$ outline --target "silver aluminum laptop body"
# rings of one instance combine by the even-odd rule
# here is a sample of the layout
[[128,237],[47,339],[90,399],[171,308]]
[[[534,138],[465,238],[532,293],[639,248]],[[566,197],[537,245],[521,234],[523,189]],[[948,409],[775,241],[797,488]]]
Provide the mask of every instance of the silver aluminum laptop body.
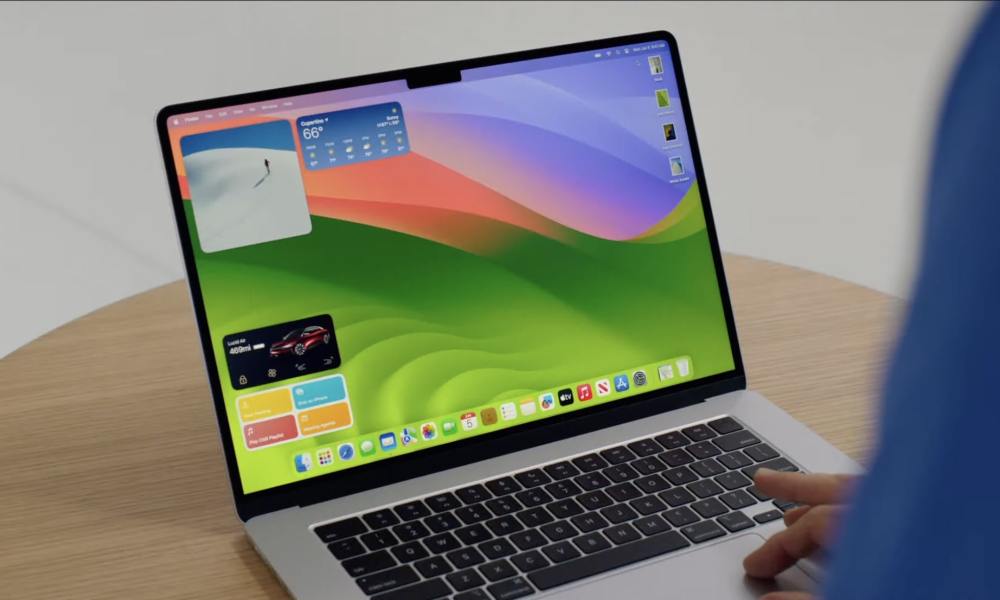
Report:
[[[727,313],[737,367],[729,379],[706,386],[664,391],[657,404],[645,403],[643,411],[626,410],[627,403],[576,420],[582,425],[549,428],[550,436],[518,437],[517,428],[490,435],[503,452],[471,446],[478,459],[464,459],[461,452],[421,462],[416,452],[406,468],[382,469],[380,477],[333,478],[333,474],[304,481],[290,489],[243,494],[225,415],[219,371],[208,332],[208,324],[179,185],[168,127],[196,111],[402,79],[412,87],[458,81],[460,69],[652,41],[666,41],[676,55],[676,42],[668,32],[655,32],[526,52],[472,60],[171,106],[161,110],[157,122],[193,299],[237,507],[253,545],[293,597],[303,600],[321,599],[362,600],[369,598],[316,534],[315,527],[415,499],[485,481],[723,417],[730,416],[802,470],[816,472],[857,472],[859,465],[757,393],[748,390],[739,353],[704,182],[700,179],[724,307]],[[532,587],[529,597],[589,600],[609,597],[750,599],[772,589],[814,589],[820,574],[807,560],[783,574],[774,582],[752,581],[743,575],[741,559],[784,525],[778,519],[554,587]],[[698,178],[702,174],[682,76],[676,63]],[[774,509],[773,503],[764,500],[743,510],[751,518]]]
[[[367,598],[312,531],[311,526],[424,496],[582,454],[726,415],[735,417],[807,472],[857,473],[859,465],[755,391],[730,392],[692,406],[458,468],[302,508],[292,508],[250,519],[245,527],[257,551],[274,570],[292,596],[303,600],[322,599],[363,600]],[[529,597],[586,600],[603,600],[610,597],[660,598],[752,599],[775,589],[811,590],[816,586],[820,571],[807,560],[783,574],[774,582],[757,581],[743,576],[742,558],[785,525],[778,521],[593,577]],[[751,516],[774,508],[770,503],[762,503],[746,511]]]

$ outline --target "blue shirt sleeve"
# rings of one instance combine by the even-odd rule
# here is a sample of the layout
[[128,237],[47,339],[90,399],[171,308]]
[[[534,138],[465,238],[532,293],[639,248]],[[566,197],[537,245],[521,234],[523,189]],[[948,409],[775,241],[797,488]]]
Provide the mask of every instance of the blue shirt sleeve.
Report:
[[912,302],[885,383],[878,445],[871,468],[860,484],[832,551],[824,600],[949,599],[1000,598],[1000,580],[986,581],[989,570],[1000,572],[1000,8],[987,9],[957,70],[939,122],[930,170],[923,249]]

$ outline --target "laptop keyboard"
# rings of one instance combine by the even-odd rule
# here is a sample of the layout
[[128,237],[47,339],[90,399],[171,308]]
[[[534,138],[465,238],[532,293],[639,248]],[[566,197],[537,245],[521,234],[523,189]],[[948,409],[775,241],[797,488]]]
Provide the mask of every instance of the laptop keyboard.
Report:
[[447,597],[456,600],[512,600],[774,521],[794,505],[769,498],[752,484],[753,474],[761,467],[794,472],[799,468],[733,418],[727,416],[471,485],[460,487],[312,528],[365,594],[377,600],[428,600]]

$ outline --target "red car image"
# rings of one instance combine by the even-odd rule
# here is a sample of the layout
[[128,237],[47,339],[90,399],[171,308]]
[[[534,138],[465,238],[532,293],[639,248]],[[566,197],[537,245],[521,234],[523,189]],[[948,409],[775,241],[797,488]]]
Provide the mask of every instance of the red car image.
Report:
[[302,356],[311,348],[321,343],[325,344],[329,344],[331,337],[330,333],[326,328],[318,326],[309,326],[302,329],[296,329],[288,333],[279,341],[271,345],[270,350],[270,357],[278,357],[291,353],[298,356]]

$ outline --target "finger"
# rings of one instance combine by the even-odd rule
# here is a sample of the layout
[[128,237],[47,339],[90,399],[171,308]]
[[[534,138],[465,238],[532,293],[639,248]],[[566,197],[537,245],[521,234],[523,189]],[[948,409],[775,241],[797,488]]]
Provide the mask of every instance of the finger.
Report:
[[808,474],[796,472],[780,472],[762,468],[757,471],[754,478],[754,482],[761,491],[770,496],[807,505],[829,504],[838,502],[845,493],[848,485],[853,479],[851,476],[827,474]]
[[794,564],[797,560],[809,556],[825,542],[833,520],[841,508],[822,504],[807,511],[790,527],[775,534],[759,548],[744,559],[743,567],[749,576],[761,578],[771,578]]
[[797,506],[784,513],[784,521],[786,526],[791,526],[796,522],[813,507],[811,506]]
[[760,600],[815,600],[811,594],[803,592],[772,592],[761,597]]

